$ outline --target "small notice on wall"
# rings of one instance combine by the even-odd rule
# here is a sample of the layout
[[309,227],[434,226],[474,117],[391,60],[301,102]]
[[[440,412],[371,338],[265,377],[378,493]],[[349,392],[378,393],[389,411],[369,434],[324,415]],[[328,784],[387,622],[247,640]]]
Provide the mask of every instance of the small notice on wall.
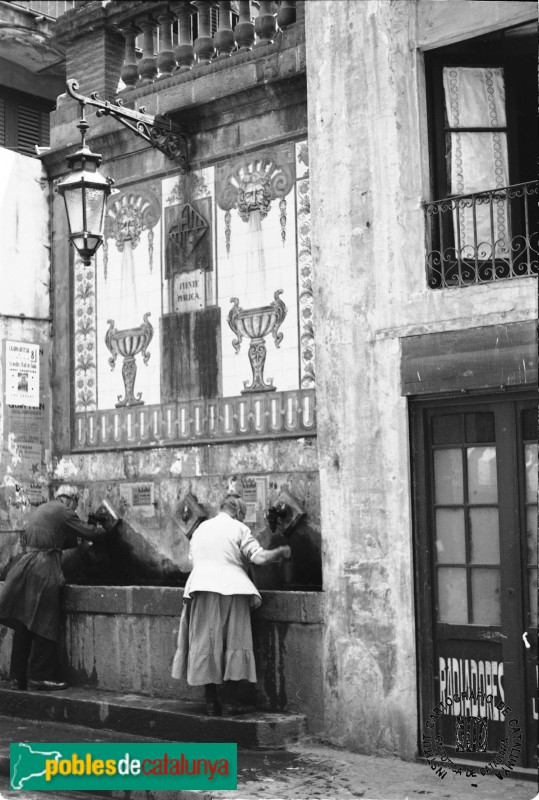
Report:
[[241,496],[246,504],[246,515],[244,521],[247,524],[253,524],[257,522],[257,513],[258,509],[265,509],[266,503],[266,478],[257,478],[243,477],[241,481]]
[[39,355],[40,345],[31,343],[6,341],[6,405],[11,406],[24,406],[28,408],[40,408],[39,387]]
[[155,515],[154,495],[155,495],[153,482],[144,483],[128,483],[120,485],[120,495],[132,510],[137,512],[146,517]]

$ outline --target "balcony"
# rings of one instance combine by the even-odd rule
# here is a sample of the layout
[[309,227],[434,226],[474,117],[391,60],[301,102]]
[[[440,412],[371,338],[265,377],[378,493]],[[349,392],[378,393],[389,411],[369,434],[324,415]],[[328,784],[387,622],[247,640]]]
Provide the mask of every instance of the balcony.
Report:
[[434,289],[475,285],[509,279],[538,275],[539,239],[537,220],[537,205],[538,181],[530,182],[464,195],[453,196],[423,204],[426,217],[427,243],[426,265],[428,286]]
[[[101,97],[110,98],[122,93],[159,83],[168,78],[181,76],[216,62],[226,62],[231,56],[264,54],[264,46],[278,45],[282,32],[303,20],[303,3],[292,0],[273,2],[246,0],[169,0],[165,2],[132,2],[117,0],[113,3],[92,2],[74,8],[61,16],[56,23],[55,36],[57,43],[66,48],[67,76],[78,79],[83,91],[97,90]],[[106,65],[102,81],[97,68],[100,60]],[[92,79],[97,86],[88,85]]]

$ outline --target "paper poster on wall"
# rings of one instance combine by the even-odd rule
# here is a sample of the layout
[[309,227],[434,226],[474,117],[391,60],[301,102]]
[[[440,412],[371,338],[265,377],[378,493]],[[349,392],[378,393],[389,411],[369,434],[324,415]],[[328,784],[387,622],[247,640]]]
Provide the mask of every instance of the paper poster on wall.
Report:
[[39,408],[40,403],[39,394],[39,345],[25,342],[6,341],[6,404],[10,406],[24,406],[32,408]]

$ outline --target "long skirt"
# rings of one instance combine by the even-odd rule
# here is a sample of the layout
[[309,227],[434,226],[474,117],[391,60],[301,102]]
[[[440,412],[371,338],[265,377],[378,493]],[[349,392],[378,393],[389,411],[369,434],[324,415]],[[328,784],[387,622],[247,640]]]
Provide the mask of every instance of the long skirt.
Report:
[[227,596],[209,592],[196,592],[184,605],[180,622],[178,637],[178,644],[172,667],[172,677],[179,680],[186,679],[189,685],[220,684],[224,681],[246,680],[256,684],[256,670],[254,657],[250,613],[250,599],[248,595],[233,595]]

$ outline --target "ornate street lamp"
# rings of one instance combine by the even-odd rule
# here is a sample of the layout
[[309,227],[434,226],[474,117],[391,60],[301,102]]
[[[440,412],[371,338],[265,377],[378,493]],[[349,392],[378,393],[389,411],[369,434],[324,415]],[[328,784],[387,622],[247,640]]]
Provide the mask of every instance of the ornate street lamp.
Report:
[[85,118],[85,106],[90,105],[97,108],[96,116],[111,116],[177,164],[182,174],[189,170],[188,153],[189,135],[164,115],[153,116],[145,113],[144,107],[134,110],[123,107],[120,100],[118,105],[99,100],[95,92],[88,97],[77,92],[79,85],[75,79],[68,79],[67,84],[67,93],[79,102],[81,109],[81,118],[78,125],[82,138],[81,148],[66,159],[72,172],[57,185],[57,191],[64,197],[70,232],[69,238],[87,266],[103,239],[103,224],[106,199],[111,191],[112,179],[103,177],[98,170],[102,160],[102,155],[92,153],[86,144],[85,137],[89,126]]
[[66,159],[71,172],[57,184],[57,190],[64,198],[70,233],[69,238],[85,265],[90,265],[91,259],[103,241],[104,214],[106,199],[111,191],[112,179],[103,177],[98,170],[102,160],[102,156],[91,151],[86,143],[86,133],[89,127],[85,117],[85,102],[80,99],[81,117],[77,126],[81,133],[81,148]]

